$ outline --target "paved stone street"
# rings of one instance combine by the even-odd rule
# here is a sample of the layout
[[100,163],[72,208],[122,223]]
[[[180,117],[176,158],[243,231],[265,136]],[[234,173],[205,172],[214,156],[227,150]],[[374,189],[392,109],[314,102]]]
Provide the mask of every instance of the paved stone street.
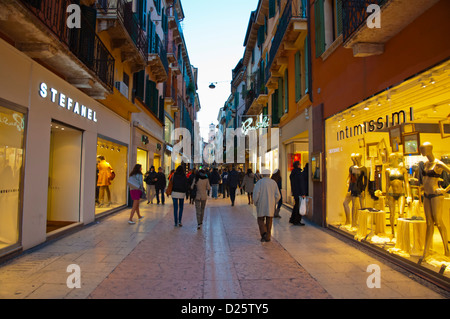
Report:
[[[247,204],[246,196],[237,196],[237,206],[231,207],[228,199],[208,200],[204,223],[201,230],[197,230],[194,205],[185,204],[182,227],[174,227],[171,200],[167,201],[165,206],[141,204],[144,219],[134,225],[128,225],[129,208],[114,214],[80,231],[32,250],[0,266],[0,298],[113,299],[315,299],[429,298],[436,299],[448,298],[448,294],[396,267],[335,237],[325,230],[308,223],[305,227],[292,226],[289,222],[290,211],[283,207],[281,212],[282,218],[274,221],[273,238],[271,242],[261,243],[257,225],[255,208]],[[381,288],[368,289],[366,282],[368,277],[367,267],[372,264],[381,266]],[[72,274],[66,271],[70,264],[79,265],[81,272],[81,289],[69,289],[66,280]]]

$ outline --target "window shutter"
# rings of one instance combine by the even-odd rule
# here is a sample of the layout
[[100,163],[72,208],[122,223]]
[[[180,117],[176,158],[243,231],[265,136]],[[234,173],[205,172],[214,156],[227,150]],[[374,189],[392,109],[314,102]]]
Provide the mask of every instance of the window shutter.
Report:
[[279,89],[276,89],[272,95],[272,124],[275,125],[279,124],[278,107],[278,101]]
[[289,107],[289,90],[288,73],[288,69],[285,70],[284,79],[284,113],[288,113]]
[[269,0],[269,18],[271,18],[275,16],[276,12],[276,0]]
[[342,7],[342,0],[335,0],[336,16],[336,22],[337,36],[340,36],[343,32],[343,19],[342,12],[343,14]]
[[315,3],[314,7],[315,15],[315,45],[316,57],[320,57],[323,53],[325,50],[325,39],[324,16],[324,0],[317,0]]
[[277,110],[278,122],[279,124],[279,119],[282,117],[283,113],[283,99],[284,89],[283,82],[283,78],[279,78],[278,81],[278,99],[277,103],[278,107]]
[[304,48],[304,52],[303,57],[304,55],[304,59],[305,81],[305,93],[306,95],[309,91],[309,54],[308,35],[305,39]]
[[302,56],[298,50],[295,56],[295,101],[298,102],[302,97],[302,59],[301,61]]
[[145,76],[145,72],[146,71],[142,70],[141,71],[134,74],[134,81],[133,85],[135,89],[135,97],[137,97],[141,99],[143,102],[144,98],[144,94]]

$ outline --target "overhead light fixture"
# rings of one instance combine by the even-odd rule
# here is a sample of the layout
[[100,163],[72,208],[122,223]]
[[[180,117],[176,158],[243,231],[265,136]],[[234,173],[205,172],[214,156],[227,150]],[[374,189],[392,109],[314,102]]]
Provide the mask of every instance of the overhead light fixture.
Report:
[[422,88],[426,88],[426,84],[423,82],[422,81],[421,86]]
[[434,79],[435,78],[431,78],[430,80],[430,84],[434,85],[436,83]]

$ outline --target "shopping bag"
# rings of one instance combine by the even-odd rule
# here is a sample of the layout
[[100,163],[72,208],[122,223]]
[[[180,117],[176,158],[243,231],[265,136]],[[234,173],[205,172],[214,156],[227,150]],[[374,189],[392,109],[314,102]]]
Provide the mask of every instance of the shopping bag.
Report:
[[300,197],[300,207],[299,211],[300,215],[305,216],[306,214],[306,198]]

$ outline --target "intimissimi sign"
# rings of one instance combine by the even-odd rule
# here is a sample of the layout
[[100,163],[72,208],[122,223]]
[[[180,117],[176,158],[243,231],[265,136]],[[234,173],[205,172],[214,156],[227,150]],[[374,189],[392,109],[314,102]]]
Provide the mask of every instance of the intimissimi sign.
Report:
[[48,98],[54,103],[70,112],[94,122],[97,122],[97,115],[95,111],[90,108],[85,106],[74,100],[72,98],[53,88],[49,88],[46,83],[40,83],[39,95],[43,98]]
[[405,111],[393,112],[392,114],[378,117],[377,119],[373,119],[359,124],[352,127],[346,126],[345,129],[341,130],[337,132],[337,139],[338,141],[372,132],[379,131],[394,126],[413,121],[414,119],[414,114],[412,106],[409,110],[409,114]]

